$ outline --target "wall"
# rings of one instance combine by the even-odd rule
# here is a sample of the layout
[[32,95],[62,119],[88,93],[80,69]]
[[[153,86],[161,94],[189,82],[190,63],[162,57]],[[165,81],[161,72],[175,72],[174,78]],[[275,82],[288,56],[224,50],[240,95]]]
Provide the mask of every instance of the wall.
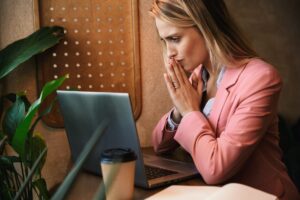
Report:
[[236,20],[240,25],[248,37],[259,54],[273,64],[279,71],[282,77],[284,83],[279,104],[279,112],[281,113],[292,123],[300,117],[300,107],[299,103],[300,95],[300,83],[299,79],[300,75],[300,60],[298,54],[300,47],[300,41],[299,37],[300,33],[300,21],[296,19],[300,19],[300,14],[298,10],[300,6],[300,0],[290,0],[285,3],[279,0],[254,0],[250,1],[242,0],[226,0],[227,4]]
[[[300,62],[297,55],[300,46],[298,37],[300,34],[299,20],[300,14],[296,12],[299,7],[300,1],[296,0],[290,0],[289,3],[284,3],[280,0],[226,0],[228,6],[257,51],[270,62],[276,66],[283,78],[284,84],[280,102],[280,112],[287,116],[290,121],[294,121],[300,116],[300,106],[298,102],[300,98],[300,86],[299,82],[300,72],[299,66]],[[164,70],[161,55],[161,51],[154,27],[153,21],[148,13],[152,1],[148,0],[140,0],[139,10],[140,18],[140,42],[142,77],[142,113],[140,117],[137,121],[137,127],[142,146],[147,146],[151,145],[151,131],[163,113],[170,109],[171,103],[164,85],[162,74]],[[15,40],[26,36],[35,30],[33,14],[33,0],[0,0],[0,48],[4,47],[8,44]],[[45,137],[48,147],[48,155],[45,167],[43,172],[45,176],[49,187],[51,187],[62,180],[71,165],[70,158],[70,153],[66,136],[63,129],[54,129],[47,127],[41,123],[37,128]],[[6,91],[17,91],[26,90],[30,100],[35,100],[37,95],[35,78],[36,73],[34,60],[30,60],[7,77],[5,81]]]

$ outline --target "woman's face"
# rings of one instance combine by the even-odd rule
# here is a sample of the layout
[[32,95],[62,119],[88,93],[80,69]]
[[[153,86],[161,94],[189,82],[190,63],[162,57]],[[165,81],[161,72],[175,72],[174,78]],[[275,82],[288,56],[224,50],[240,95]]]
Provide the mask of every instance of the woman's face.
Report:
[[159,35],[161,39],[165,44],[166,49],[167,63],[172,57],[179,62],[182,66],[186,72],[191,72],[197,67],[201,64],[205,65],[209,64],[209,56],[208,52],[206,48],[204,39],[200,33],[195,27],[191,27],[185,28],[175,26],[160,19],[156,17],[155,19],[156,25]]

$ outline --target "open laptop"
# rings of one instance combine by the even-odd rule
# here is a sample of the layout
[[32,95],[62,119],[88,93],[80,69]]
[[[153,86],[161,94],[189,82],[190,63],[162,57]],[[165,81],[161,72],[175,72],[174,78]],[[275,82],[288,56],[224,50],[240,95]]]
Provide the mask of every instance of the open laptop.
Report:
[[130,148],[134,150],[137,156],[135,176],[135,185],[145,188],[152,188],[188,179],[199,174],[192,162],[183,162],[153,155],[143,154],[141,150],[140,144],[132,112],[129,95],[125,93],[93,92],[57,90],[61,113],[62,113],[71,151],[72,160],[75,161],[86,143],[94,131],[104,119],[108,119],[110,122],[108,127],[97,143],[93,151],[92,151],[83,167],[86,170],[101,175],[100,164],[100,155],[105,149],[112,148]]

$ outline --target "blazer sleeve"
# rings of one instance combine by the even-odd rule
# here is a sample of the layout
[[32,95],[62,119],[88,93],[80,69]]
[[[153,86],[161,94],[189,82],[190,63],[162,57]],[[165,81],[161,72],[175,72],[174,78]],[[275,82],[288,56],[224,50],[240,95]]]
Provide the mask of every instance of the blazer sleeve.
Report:
[[154,150],[157,154],[168,153],[179,147],[179,144],[174,140],[174,136],[176,131],[168,131],[166,128],[167,119],[170,114],[172,111],[172,110],[170,111],[162,117],[154,129],[152,135],[152,142],[154,149]]
[[279,95],[281,88],[281,80],[275,69],[260,71],[256,73],[245,75],[239,79],[240,83],[239,82],[235,91],[239,102],[232,115],[229,116],[225,129],[219,134],[215,133],[207,120],[201,112],[196,111],[190,113],[183,118],[179,126],[174,138],[184,149],[190,153],[198,170],[207,184],[218,184],[227,180],[236,174],[255,149],[267,130],[268,127],[277,113],[277,104]]

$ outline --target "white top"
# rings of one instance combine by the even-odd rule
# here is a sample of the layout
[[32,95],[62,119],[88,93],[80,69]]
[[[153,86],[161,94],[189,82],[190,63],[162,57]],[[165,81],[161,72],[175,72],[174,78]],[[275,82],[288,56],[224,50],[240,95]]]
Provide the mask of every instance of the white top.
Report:
[[[202,111],[205,116],[208,117],[211,111],[215,98],[214,96],[213,98],[209,99],[205,105]],[[205,92],[207,88],[208,77],[208,73],[206,69],[203,66],[202,71],[202,77],[204,84],[203,91],[201,92]],[[223,78],[224,73],[226,68],[224,67],[222,67],[217,79],[216,84],[217,84],[217,88],[219,88],[219,86]]]

